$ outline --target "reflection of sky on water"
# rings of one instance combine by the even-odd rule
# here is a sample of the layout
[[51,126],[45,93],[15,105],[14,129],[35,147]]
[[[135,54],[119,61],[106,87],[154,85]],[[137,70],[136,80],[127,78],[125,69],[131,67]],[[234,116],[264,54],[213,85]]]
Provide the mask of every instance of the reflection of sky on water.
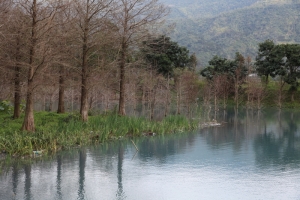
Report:
[[62,153],[53,160],[37,161],[30,165],[14,165],[0,177],[0,199],[52,199],[146,199],[266,199],[300,199],[300,166],[300,147],[298,127],[300,123],[299,113],[283,112],[279,115],[276,111],[271,111],[259,113],[242,111],[237,114],[230,112],[217,116],[218,121],[228,122],[221,127],[208,128],[189,134],[180,134],[150,138],[145,137],[134,140],[140,151],[135,155],[136,151],[130,140],[108,143],[95,147],[91,147]]

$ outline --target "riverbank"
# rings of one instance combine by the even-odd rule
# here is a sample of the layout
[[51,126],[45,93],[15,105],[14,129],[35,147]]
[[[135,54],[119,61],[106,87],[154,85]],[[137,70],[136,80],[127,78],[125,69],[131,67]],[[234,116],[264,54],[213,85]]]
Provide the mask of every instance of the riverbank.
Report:
[[114,114],[99,115],[95,116],[90,116],[87,123],[81,122],[78,115],[70,113],[66,114],[60,114],[49,112],[36,112],[35,117],[36,131],[32,133],[20,131],[23,119],[22,118],[13,120],[9,114],[0,113],[0,153],[15,157],[24,156],[29,156],[43,154],[50,154],[62,150],[86,145],[97,144],[110,140],[114,140],[126,137],[138,137],[147,135],[147,133],[166,134],[192,130],[199,127],[199,120],[189,120],[183,116],[169,116],[160,121],[151,121],[144,118],[121,116]]

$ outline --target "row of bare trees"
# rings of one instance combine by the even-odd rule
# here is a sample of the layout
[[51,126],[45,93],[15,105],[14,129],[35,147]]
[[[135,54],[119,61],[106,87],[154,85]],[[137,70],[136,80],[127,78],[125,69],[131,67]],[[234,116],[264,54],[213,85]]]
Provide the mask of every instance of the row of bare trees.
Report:
[[67,110],[74,110],[79,109],[82,121],[88,121],[88,115],[89,111],[100,104],[108,109],[114,105],[118,105],[118,112],[121,116],[126,114],[125,108],[130,104],[135,111],[140,103],[141,103],[152,119],[158,104],[165,105],[165,115],[169,112],[171,101],[177,101],[177,112],[180,113],[180,107],[186,106],[191,107],[198,95],[197,82],[198,78],[191,71],[183,70],[176,72],[176,77],[167,78],[156,71],[144,61],[139,49],[142,41],[156,36],[159,28],[168,12],[167,8],[156,0],[4,0],[0,0],[0,89],[0,100],[7,99],[14,103],[14,118],[19,118],[22,110],[22,102],[25,101],[25,115],[22,130],[35,131],[34,114],[34,108],[39,105],[46,110],[53,110],[57,102],[57,113],[63,113]]
[[[59,99],[58,112],[64,112],[64,97],[66,82],[72,75],[73,81],[80,79],[80,111],[82,120],[87,122],[88,118],[89,103],[88,99],[89,91],[93,86],[95,77],[103,78],[101,72],[106,74],[119,68],[115,75],[119,75],[119,88],[115,88],[119,94],[119,114],[125,115],[125,77],[129,54],[137,48],[136,44],[144,37],[149,35],[156,25],[161,22],[167,13],[167,9],[155,0],[27,0],[1,0],[0,4],[1,20],[0,24],[1,40],[1,79],[5,81],[1,88],[5,94],[12,91],[11,83],[14,82],[14,98],[15,118],[20,117],[21,91],[23,86],[25,88],[26,104],[25,116],[22,130],[34,131],[35,127],[33,114],[34,102],[34,97],[40,85],[46,82],[55,82],[58,77]],[[47,84],[44,90],[52,85]]]

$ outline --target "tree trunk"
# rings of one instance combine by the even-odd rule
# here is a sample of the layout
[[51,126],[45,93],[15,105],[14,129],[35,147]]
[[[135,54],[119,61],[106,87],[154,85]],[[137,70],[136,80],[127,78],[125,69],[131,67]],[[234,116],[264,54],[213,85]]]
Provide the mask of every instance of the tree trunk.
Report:
[[169,110],[169,100],[170,102],[169,98],[170,100],[169,94],[170,96],[169,92],[170,94],[170,85],[169,80],[169,76],[168,74],[167,85],[167,95],[165,105],[165,118],[168,114]]
[[236,108],[240,107],[239,106],[239,86],[237,81],[235,84],[235,100]]
[[34,118],[33,105],[33,83],[31,78],[28,82],[28,87],[27,92],[26,103],[25,116],[23,124],[21,130],[26,131],[34,132],[35,130]]
[[120,84],[119,89],[120,93],[119,102],[119,109],[118,114],[121,115],[126,115],[125,108],[125,67],[126,57],[127,45],[125,43],[125,38],[123,38],[123,42],[122,46],[120,62]]
[[214,99],[214,109],[216,112],[218,108],[217,107],[217,94],[215,90]]
[[291,98],[291,102],[294,102],[295,101],[294,97],[295,93],[295,91],[292,91]]
[[88,21],[86,21],[83,40],[82,53],[82,64],[81,68],[82,68],[81,74],[82,78],[81,87],[81,96],[80,109],[81,119],[83,122],[87,122],[88,120],[88,99],[87,80],[87,65],[88,49],[87,45],[88,39],[88,31],[89,33],[88,25]]
[[64,93],[65,89],[64,80],[65,82],[64,77],[64,68],[62,65],[60,69],[59,84],[59,91],[58,108],[57,113],[63,113],[65,112],[64,99]]
[[226,110],[226,101],[224,96],[223,103],[223,110]]
[[181,77],[179,77],[177,81],[180,83],[178,83],[177,98],[177,113],[175,114],[180,115],[181,113],[181,108],[180,110],[181,104]]
[[21,96],[20,91],[21,93],[20,78],[20,68],[17,63],[17,66],[15,68],[15,87],[14,104],[14,113],[13,118],[16,119],[20,117],[20,108],[21,100]]
[[142,103],[141,101],[142,105],[142,113],[144,116],[145,112],[145,105],[146,107],[145,103],[146,105],[145,101],[146,101],[145,95],[146,91],[146,87],[144,83],[142,87],[143,88],[142,91]]
[[51,112],[52,112],[53,101],[52,100],[52,94],[50,94],[49,99],[49,107],[48,111]]
[[34,85],[33,87],[34,69],[34,65],[33,67],[35,52],[36,40],[37,16],[37,4],[36,0],[33,0],[32,5],[32,18],[31,37],[31,41],[29,55],[29,61],[28,80],[27,91],[25,115],[23,123],[21,130],[25,130],[27,131],[34,132],[35,130],[34,118],[33,107],[33,93]]
[[266,85],[268,85],[269,81],[269,75],[266,75]]
[[14,104],[14,113],[13,118],[16,119],[20,117],[20,112],[21,96],[20,91],[21,93],[20,77],[20,73],[21,67],[20,69],[19,63],[21,59],[20,50],[20,31],[18,31],[18,35],[16,41],[16,58],[15,75],[15,87]]
[[81,94],[81,105],[80,110],[81,118],[83,122],[87,122],[88,120],[88,101],[87,80],[85,72],[85,68],[82,68],[82,77]]
[[150,105],[151,103],[150,118],[152,121],[154,118],[154,110],[156,102],[156,88],[154,87],[151,93],[151,99],[150,97],[151,100]]
[[284,82],[282,77],[280,77],[280,81],[279,84],[280,84],[279,88],[278,103],[277,103],[280,110],[282,107],[283,93],[283,89],[285,82]]

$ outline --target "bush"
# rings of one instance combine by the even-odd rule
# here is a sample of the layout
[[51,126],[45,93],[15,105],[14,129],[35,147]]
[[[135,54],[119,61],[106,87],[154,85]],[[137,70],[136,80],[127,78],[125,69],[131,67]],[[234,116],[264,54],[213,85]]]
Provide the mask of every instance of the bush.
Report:
[[10,114],[12,112],[13,108],[13,107],[9,101],[5,100],[4,100],[0,102],[0,112],[4,112]]

